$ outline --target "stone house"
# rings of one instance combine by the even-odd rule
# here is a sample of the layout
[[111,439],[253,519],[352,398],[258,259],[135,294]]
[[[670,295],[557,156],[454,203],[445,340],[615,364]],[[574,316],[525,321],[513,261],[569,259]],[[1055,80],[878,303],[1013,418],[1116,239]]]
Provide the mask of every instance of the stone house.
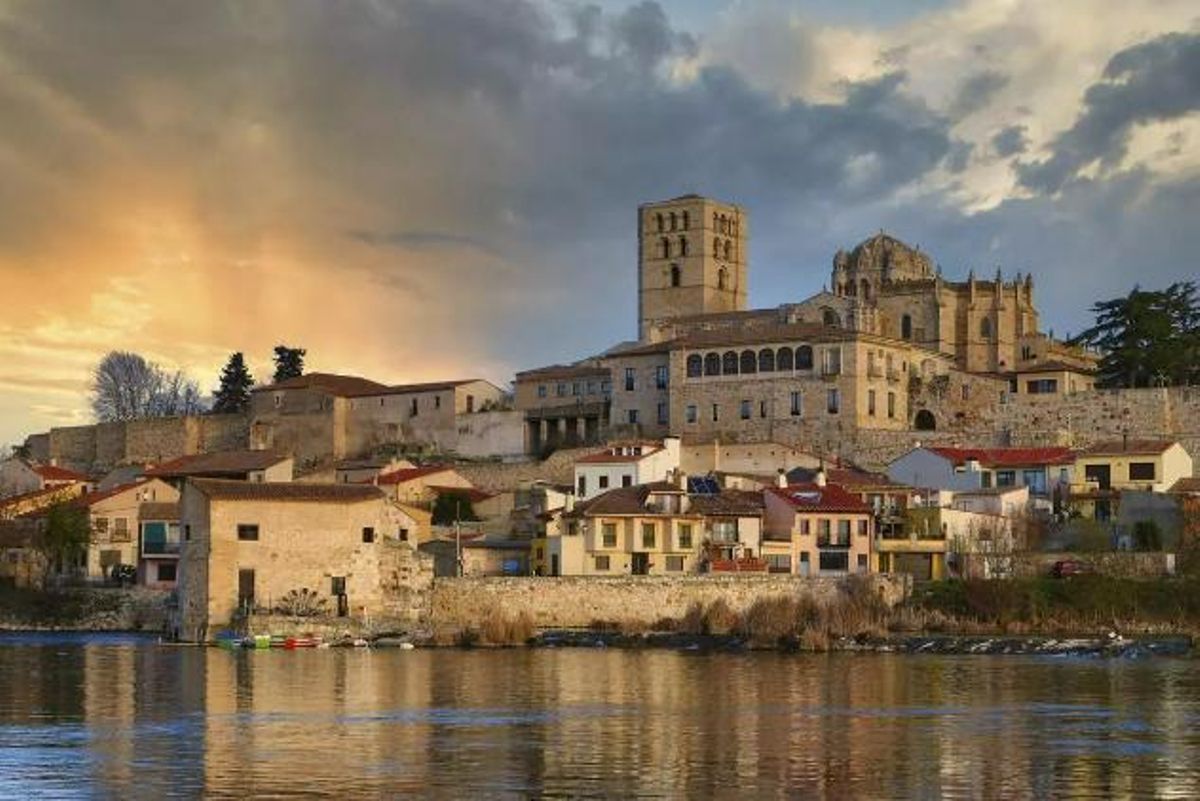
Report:
[[[108,580],[117,565],[152,568],[153,577],[146,572],[138,572],[141,583],[154,583],[170,580],[170,565],[164,563],[166,575],[159,579],[159,564],[143,566],[142,518],[144,510],[159,522],[163,522],[163,505],[173,506],[179,500],[179,492],[174,486],[159,478],[145,477],[134,482],[83,496],[72,502],[87,511],[92,534],[84,564],[79,566],[84,577],[91,580]],[[160,559],[168,563],[173,555],[166,552],[169,544],[168,531],[162,531],[162,553],[149,554],[152,561]],[[151,550],[155,549],[157,531],[152,529]],[[61,572],[72,572],[68,565]]]
[[86,490],[91,488],[92,481],[84,474],[52,464],[44,464],[14,456],[0,461],[0,500],[19,495],[27,495],[43,490],[76,484],[83,485]]
[[772,572],[788,572],[803,576],[840,575],[870,572],[874,529],[874,509],[843,488],[820,481],[813,483],[770,488],[765,493],[764,535],[762,552]]
[[678,471],[680,463],[680,439],[669,436],[660,442],[638,441],[615,443],[603,451],[577,459],[574,466],[574,479],[575,495],[578,500],[586,500],[613,488],[627,487],[661,481]]
[[452,489],[468,490],[472,488],[471,482],[449,465],[425,465],[425,466],[402,468],[380,475],[372,483],[386,491],[388,495],[398,502],[413,505],[429,506],[433,503],[439,493]]
[[548,447],[573,447],[598,443],[607,432],[609,424],[609,400],[611,396],[610,371],[596,360],[574,365],[557,365],[517,372],[514,383],[514,407],[523,414],[526,428],[527,453],[538,454]]
[[277,609],[289,592],[308,589],[326,601],[329,614],[357,618],[388,616],[390,610],[388,588],[392,584],[400,548],[412,553],[413,546],[399,541],[401,529],[408,521],[378,487],[365,484],[258,483],[194,478],[186,483],[179,507],[184,543],[180,559],[178,629],[183,640],[206,641],[245,611]]

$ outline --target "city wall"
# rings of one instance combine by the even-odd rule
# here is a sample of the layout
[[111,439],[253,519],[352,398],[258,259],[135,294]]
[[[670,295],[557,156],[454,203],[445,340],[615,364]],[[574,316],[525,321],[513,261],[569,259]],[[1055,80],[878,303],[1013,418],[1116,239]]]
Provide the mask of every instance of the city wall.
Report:
[[248,439],[248,419],[242,415],[206,415],[189,417],[158,418],[55,428],[44,434],[33,435],[27,440],[34,458],[82,470],[102,469],[122,464],[158,462],[186,455],[211,451],[246,448]]
[[[598,621],[652,624],[664,618],[682,618],[693,604],[708,604],[722,599],[738,613],[749,608],[756,600],[774,597],[809,595],[821,600],[835,598],[844,583],[843,579],[782,576],[705,576],[679,577],[655,576],[597,577],[559,577],[435,578],[431,589],[430,623],[436,627],[478,626],[487,615],[498,609],[510,618],[526,614],[537,628],[585,628]],[[890,606],[905,600],[911,588],[909,577],[875,575],[867,579]]]

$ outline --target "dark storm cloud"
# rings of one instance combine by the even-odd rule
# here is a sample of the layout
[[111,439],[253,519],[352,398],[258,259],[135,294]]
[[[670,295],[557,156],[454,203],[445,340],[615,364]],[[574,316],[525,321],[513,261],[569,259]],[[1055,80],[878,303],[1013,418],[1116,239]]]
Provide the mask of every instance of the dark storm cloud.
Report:
[[1072,127],[1053,140],[1051,157],[1043,161],[1018,165],[1020,182],[1029,189],[1042,192],[1056,192],[1081,170],[1098,161],[1106,168],[1118,164],[1125,154],[1131,130],[1139,124],[1176,119],[1200,109],[1200,34],[1171,33],[1126,49],[1113,56],[1104,70],[1103,81],[1092,85],[1084,95],[1084,108]]
[[1026,135],[1027,128],[1023,125],[1012,125],[1004,128],[995,134],[991,141],[994,149],[998,156],[1005,158],[1022,153],[1027,149],[1029,141]]
[[979,72],[970,76],[959,86],[948,112],[954,119],[962,119],[985,107],[996,93],[1009,84],[1009,77],[1001,73],[989,70]]

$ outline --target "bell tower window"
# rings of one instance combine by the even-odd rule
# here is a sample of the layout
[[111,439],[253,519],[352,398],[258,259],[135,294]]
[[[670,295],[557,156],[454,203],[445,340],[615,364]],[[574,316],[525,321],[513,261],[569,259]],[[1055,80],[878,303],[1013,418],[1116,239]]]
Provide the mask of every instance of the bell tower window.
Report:
[[681,284],[681,271],[679,265],[672,265],[670,269],[670,283],[671,287],[679,287]]

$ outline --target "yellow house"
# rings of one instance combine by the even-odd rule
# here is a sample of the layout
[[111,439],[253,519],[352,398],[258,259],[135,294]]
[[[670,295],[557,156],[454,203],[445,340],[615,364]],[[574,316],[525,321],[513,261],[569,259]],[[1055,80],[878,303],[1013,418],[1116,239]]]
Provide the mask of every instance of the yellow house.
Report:
[[[142,510],[145,505],[174,504],[179,500],[179,492],[165,481],[155,478],[145,478],[83,496],[74,502],[88,512],[92,535],[86,559],[85,572],[89,579],[109,578],[116,565],[138,566],[142,556],[141,529]],[[155,572],[154,582],[159,581]]]
[[870,572],[874,529],[874,509],[841,487],[819,481],[811,484],[795,484],[769,489],[765,494],[765,531],[762,552],[772,572],[785,572],[803,576],[838,575]]
[[1166,440],[1125,440],[1100,443],[1080,452],[1076,457],[1070,488],[1070,505],[1084,516],[1104,520],[1115,516],[1121,490],[1137,490],[1155,492],[1166,492],[1180,479],[1190,477],[1193,471],[1193,460],[1180,443]]

